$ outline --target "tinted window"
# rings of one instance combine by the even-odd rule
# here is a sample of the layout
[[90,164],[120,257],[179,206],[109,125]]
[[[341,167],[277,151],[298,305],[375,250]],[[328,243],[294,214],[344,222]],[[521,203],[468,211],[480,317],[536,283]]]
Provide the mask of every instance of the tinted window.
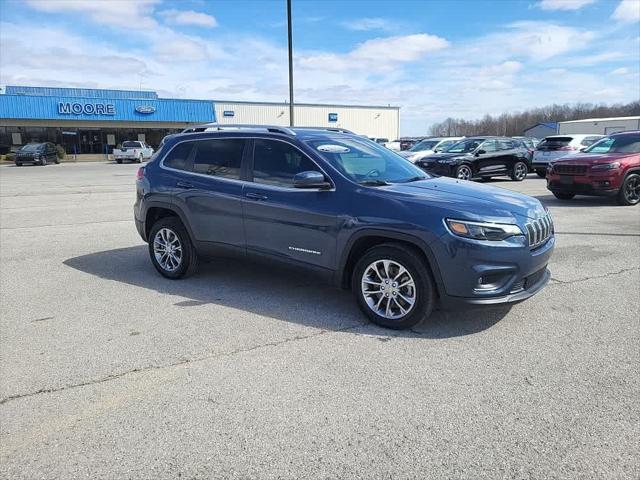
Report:
[[44,144],[40,144],[35,143],[31,144],[28,144],[23,146],[20,150],[23,151],[33,152],[34,151],[39,151],[43,149],[44,148]]
[[125,148],[140,148],[141,144],[140,142],[134,141],[126,141],[122,143],[122,147]]
[[189,170],[188,165],[188,160],[194,144],[194,142],[184,142],[178,144],[171,150],[163,162],[166,167],[182,170]]
[[254,182],[279,186],[292,187],[293,183],[293,177],[298,173],[306,171],[319,171],[319,168],[313,162],[292,146],[284,142],[267,140],[255,140],[253,178]]
[[457,142],[444,151],[448,153],[467,153],[472,152],[477,149],[480,144],[482,143],[483,139],[468,139]]
[[561,147],[566,146],[574,139],[571,137],[547,137],[537,146],[542,147]]
[[494,152],[498,150],[497,141],[493,140],[488,140],[481,144],[481,149],[486,150],[484,151],[488,153],[490,152]]
[[509,140],[499,140],[498,142],[498,146],[499,150],[509,150],[515,148],[514,144],[515,143]]
[[213,139],[195,142],[195,149],[192,171],[197,173],[226,178],[239,179],[243,152],[245,140],[239,139]]

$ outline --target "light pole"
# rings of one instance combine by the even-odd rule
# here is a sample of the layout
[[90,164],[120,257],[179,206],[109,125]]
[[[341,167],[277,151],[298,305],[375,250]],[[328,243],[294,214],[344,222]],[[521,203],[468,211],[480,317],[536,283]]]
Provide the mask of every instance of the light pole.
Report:
[[294,105],[293,82],[293,63],[292,40],[292,25],[291,4],[291,0],[287,0],[287,13],[288,35],[288,57],[289,79],[289,114],[290,126],[294,126]]

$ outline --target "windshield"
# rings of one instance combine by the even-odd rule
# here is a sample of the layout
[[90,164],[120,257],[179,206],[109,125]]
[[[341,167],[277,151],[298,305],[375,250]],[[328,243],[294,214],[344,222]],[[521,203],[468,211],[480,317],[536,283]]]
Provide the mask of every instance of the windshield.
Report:
[[400,183],[422,179],[430,177],[426,173],[403,158],[386,148],[380,146],[373,142],[363,139],[344,137],[315,140],[310,140],[306,142],[333,166],[350,179],[359,183],[381,184],[388,183]]
[[448,148],[443,152],[450,153],[467,153],[472,152],[478,148],[482,143],[485,139],[467,139],[457,142]]
[[23,146],[20,150],[22,151],[31,152],[41,150],[44,146],[44,144],[32,143],[34,144],[28,144]]
[[140,143],[135,141],[126,141],[122,143],[122,147],[125,148],[136,148],[140,147]]
[[409,149],[409,151],[416,152],[427,150],[433,150],[433,149],[439,142],[436,140],[424,140],[420,142],[419,142]]
[[638,135],[624,135],[613,137],[606,137],[591,145],[591,146],[584,150],[585,153],[640,153],[640,134]]

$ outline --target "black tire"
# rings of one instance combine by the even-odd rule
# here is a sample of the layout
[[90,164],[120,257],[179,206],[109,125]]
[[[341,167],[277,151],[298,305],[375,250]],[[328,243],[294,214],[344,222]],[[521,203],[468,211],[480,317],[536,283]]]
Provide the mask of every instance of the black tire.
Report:
[[473,170],[470,165],[466,164],[462,164],[457,167],[455,172],[455,176],[457,179],[470,181],[473,177]]
[[523,181],[527,177],[528,171],[528,167],[526,163],[521,161],[517,161],[513,166],[510,174],[510,178],[514,181]]
[[23,165],[22,162],[15,162],[15,165],[19,167],[21,167]]
[[60,162],[60,160],[57,156],[54,161],[55,164],[59,164]]
[[538,177],[542,178],[546,178],[546,172],[547,171],[538,169],[535,171],[538,176]]
[[122,164],[122,159],[117,159],[116,162],[118,164]]
[[[158,272],[165,277],[171,279],[177,279],[184,278],[192,274],[197,269],[197,253],[194,247],[187,231],[180,220],[176,217],[166,217],[158,220],[153,226],[150,231],[148,239],[148,247],[149,253],[152,263]],[[154,249],[154,240],[159,231],[163,229],[167,229],[176,235],[182,250],[182,256],[180,262],[174,270],[170,270],[165,268],[161,265],[156,257]]]
[[564,200],[570,200],[574,198],[575,194],[569,193],[559,192],[555,192],[554,190],[553,194],[557,199]]
[[143,156],[141,155],[137,158],[136,163],[142,163],[143,159]]
[[[354,269],[351,280],[352,288],[358,304],[363,313],[374,323],[385,328],[396,329],[406,329],[414,326],[430,316],[436,301],[436,294],[435,285],[428,267],[418,253],[411,248],[398,244],[389,243],[380,245],[367,250],[357,263]],[[363,277],[375,261],[391,260],[405,269],[413,281],[414,287],[407,287],[413,296],[414,301],[406,314],[395,319],[388,318],[375,312],[367,303],[363,287]],[[401,305],[396,301],[406,297],[394,295],[385,302],[389,303],[393,300],[397,306]],[[397,282],[405,280],[410,277],[401,276]],[[385,301],[380,293],[378,304]],[[385,288],[381,279],[379,289]],[[399,287],[401,293],[407,294],[408,290],[403,290]],[[377,299],[370,296],[370,300],[375,303]],[[396,270],[390,275],[392,279]],[[392,288],[388,284],[386,288]]]
[[47,165],[47,161],[45,157],[42,157],[39,162],[39,163],[41,166],[45,166]]
[[617,204],[625,206],[632,206],[640,203],[640,174],[636,173],[630,173],[625,178],[618,193],[617,200]]

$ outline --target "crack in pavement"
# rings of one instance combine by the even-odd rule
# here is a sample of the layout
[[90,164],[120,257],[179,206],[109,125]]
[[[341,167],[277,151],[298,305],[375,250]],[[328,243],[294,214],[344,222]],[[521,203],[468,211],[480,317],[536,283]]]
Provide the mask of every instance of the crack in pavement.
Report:
[[601,275],[581,278],[573,280],[566,281],[551,277],[551,281],[550,285],[568,285],[585,281],[605,278],[622,274],[633,271],[640,271],[640,267],[635,267],[633,268],[623,269],[616,272],[612,272]]
[[299,335],[279,341],[256,345],[251,347],[241,348],[232,351],[219,353],[190,359],[184,359],[176,362],[163,365],[154,365],[137,368],[95,379],[79,383],[57,387],[45,388],[32,392],[11,395],[7,397],[0,399],[0,405],[3,405],[11,401],[47,393],[55,393],[76,388],[103,383],[130,375],[131,374],[181,366],[187,364],[195,363],[213,359],[227,357],[268,347],[277,347],[288,343],[320,336],[328,333],[345,332],[369,325],[368,321],[351,326],[333,330],[324,330],[308,335]]

